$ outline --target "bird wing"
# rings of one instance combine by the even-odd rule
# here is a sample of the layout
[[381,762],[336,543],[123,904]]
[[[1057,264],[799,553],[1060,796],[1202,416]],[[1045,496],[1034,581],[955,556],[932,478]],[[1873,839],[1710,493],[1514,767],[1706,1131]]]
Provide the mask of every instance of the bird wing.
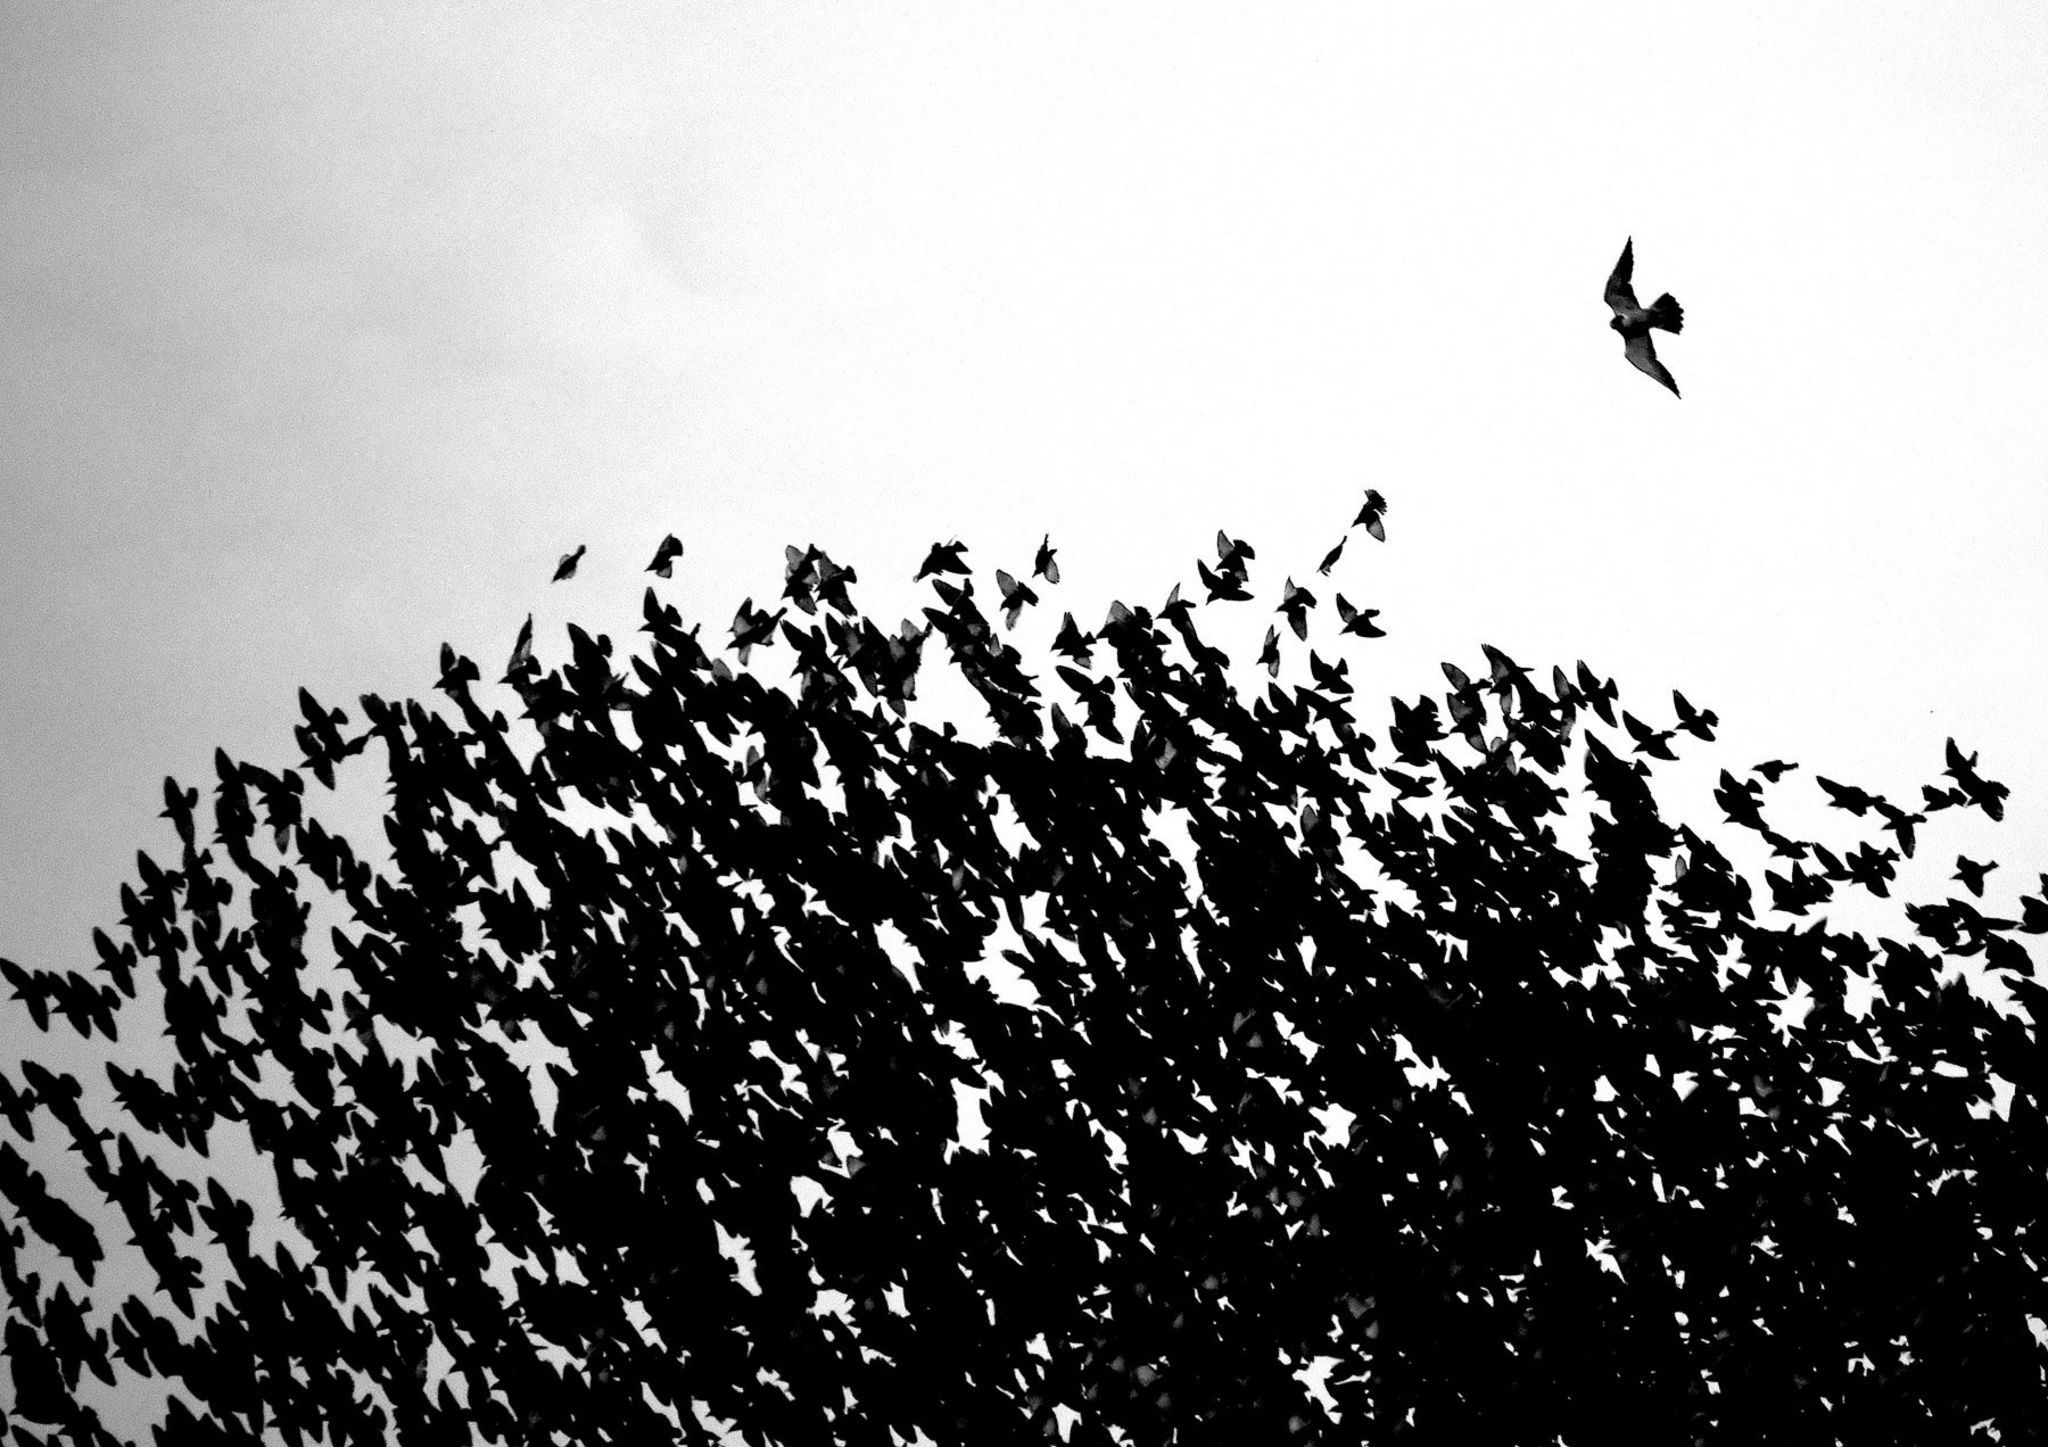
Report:
[[1623,251],[1606,285],[1604,296],[1606,302],[1618,315],[1641,310],[1631,284],[1633,266],[1632,237],[1626,242]]
[[1675,396],[1680,395],[1678,387],[1669,371],[1658,361],[1649,335],[1645,332],[1627,339],[1625,349],[1626,358],[1637,368],[1672,390]]

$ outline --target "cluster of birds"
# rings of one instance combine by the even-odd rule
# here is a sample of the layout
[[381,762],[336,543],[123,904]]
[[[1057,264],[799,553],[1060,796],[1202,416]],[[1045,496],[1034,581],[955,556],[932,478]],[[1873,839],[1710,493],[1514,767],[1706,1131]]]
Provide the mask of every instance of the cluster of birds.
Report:
[[[1609,325],[1624,338],[1626,357],[1633,365],[1679,395],[1679,389],[1670,372],[1657,358],[1650,331],[1660,329],[1676,334],[1683,330],[1683,308],[1668,291],[1644,308],[1632,289],[1633,249],[1630,236],[1605,287],[1604,299],[1615,315]],[[1212,601],[1248,599],[1241,567],[1232,566],[1253,555],[1233,553],[1226,538],[1219,538],[1220,565],[1215,571],[1198,562],[1198,574]],[[999,569],[996,575],[1008,619],[1013,626],[1020,609],[1039,601],[1036,592]],[[967,572],[960,562],[959,543],[936,546],[918,577],[941,571]],[[665,578],[671,576],[673,562],[683,554],[683,546],[673,533],[663,538],[647,570]],[[1378,540],[1384,541],[1384,503],[1374,490],[1354,526],[1363,527]],[[588,545],[580,545],[560,558],[551,581],[560,582],[574,578]],[[1042,546],[1032,575],[1056,584],[1058,576],[1048,538]],[[1348,533],[1320,562],[1318,572],[1327,576],[1343,552]],[[951,560],[952,567],[934,566],[933,559]]]
[[[1887,890],[1885,850],[1830,850],[1771,830],[1760,783],[1721,775],[1727,816],[1796,861],[1768,910],[1714,841],[1661,815],[1650,769],[1714,738],[1717,716],[1675,693],[1670,722],[1638,718],[1585,662],[1542,679],[1495,647],[1369,732],[1344,648],[1379,631],[1339,595],[1335,628],[1288,575],[1270,628],[1332,649],[1247,686],[1201,629],[1200,607],[1256,600],[1253,546],[1225,533],[1195,571],[1206,602],[1114,607],[1092,633],[1063,615],[1041,672],[1008,639],[1061,573],[1049,536],[1023,577],[998,572],[985,614],[960,542],[930,549],[923,620],[888,632],[858,610],[854,573],[815,547],[788,549],[777,606],[743,604],[721,644],[649,588],[634,656],[572,625],[567,660],[550,668],[523,627],[503,676],[524,722],[491,705],[476,664],[443,647],[437,706],[365,696],[354,714],[302,695],[297,769],[217,758],[208,829],[197,789],[165,781],[176,864],[142,858],[93,972],[0,968],[34,1023],[91,1034],[159,1016],[178,1058],[167,1078],[115,1066],[116,1117],[95,1119],[75,1078],[35,1060],[0,1074],[0,1113],[28,1151],[74,1150],[106,1205],[68,1202],[12,1143],[0,1143],[11,1420],[110,1442],[81,1383],[170,1382],[167,1440],[698,1441],[697,1409],[755,1442],[1300,1440],[1606,1440],[1617,1421],[1660,1440],[1933,1440],[1982,1421],[2013,1441],[2048,1432],[2032,1337],[2042,1117],[2034,1029],[2048,1003],[2014,934],[2048,931],[2048,877],[2014,922],[1955,899],[1904,907],[1916,943],[1835,932],[1810,914],[1815,880]],[[1913,827],[1949,807],[2002,815],[2006,792],[1956,746],[1916,812],[1823,778],[1830,801],[1913,849]],[[315,819],[305,792],[374,747],[390,778],[382,863]],[[230,1124],[261,1153],[303,1247],[256,1248],[255,1206],[205,1171]],[[934,638],[997,725],[987,743],[907,709]],[[1948,957],[1974,955],[2011,977],[2021,1013],[2000,1016],[1942,975]],[[155,1289],[111,1300],[108,1232],[138,1248]],[[1373,492],[1317,572],[1326,577],[1355,529],[1384,541],[1386,501]],[[49,1285],[29,1266],[29,1231],[69,1275]],[[768,684],[750,659],[787,648],[790,684]],[[1779,989],[1811,995],[1803,1025],[1780,1028]],[[1568,811],[1591,815],[1583,854],[1558,842]],[[1882,986],[1861,1018],[1844,1005],[1855,974]],[[2016,1088],[2006,1115],[1979,1111],[1995,1074]],[[962,1135],[960,1092],[978,1101],[985,1141]],[[983,978],[999,957],[1021,982],[1007,997]],[[1973,899],[1992,865],[1958,861]],[[1330,1359],[1320,1397],[1295,1372]]]

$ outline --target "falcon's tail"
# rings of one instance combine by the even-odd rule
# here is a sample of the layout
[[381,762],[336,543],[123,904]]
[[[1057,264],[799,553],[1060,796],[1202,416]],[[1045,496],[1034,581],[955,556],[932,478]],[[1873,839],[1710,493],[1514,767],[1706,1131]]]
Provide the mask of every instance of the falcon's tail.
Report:
[[1682,307],[1670,293],[1664,293],[1648,309],[1647,322],[1649,326],[1667,330],[1675,334],[1681,332],[1684,318]]

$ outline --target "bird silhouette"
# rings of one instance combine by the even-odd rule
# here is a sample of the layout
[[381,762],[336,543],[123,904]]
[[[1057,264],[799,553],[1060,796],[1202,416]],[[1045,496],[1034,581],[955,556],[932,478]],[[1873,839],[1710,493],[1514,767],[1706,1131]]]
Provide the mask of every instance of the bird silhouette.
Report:
[[1244,585],[1242,575],[1225,572],[1220,574],[1208,568],[1201,560],[1197,559],[1196,564],[1198,575],[1208,594],[1207,601],[1249,601],[1252,595]]
[[1970,860],[1967,856],[1958,855],[1957,869],[1952,878],[1962,882],[1973,896],[1982,897],[1984,877],[1999,866],[1994,862],[1982,863]]
[[1385,633],[1373,621],[1381,610],[1357,608],[1339,593],[1334,601],[1342,623],[1342,632],[1365,638],[1385,637]]
[[1713,741],[1713,730],[1719,723],[1717,714],[1712,709],[1700,710],[1693,707],[1681,692],[1674,690],[1673,697],[1679,728],[1709,742]]
[[1308,628],[1307,621],[1307,611],[1316,605],[1317,599],[1310,590],[1297,586],[1289,577],[1284,584],[1282,602],[1276,610],[1285,614],[1287,622],[1298,639],[1306,640]]
[[655,555],[646,570],[666,579],[672,577],[674,560],[680,557],[684,550],[683,545],[674,534],[668,534],[659,544]]
[[1632,237],[1628,241],[1606,285],[1605,300],[1615,314],[1609,325],[1624,338],[1626,356],[1632,365],[1661,383],[1678,396],[1679,389],[1671,374],[1657,358],[1649,332],[1655,327],[1677,334],[1683,329],[1683,309],[1669,293],[1662,294],[1646,309],[1639,304],[1631,284],[1633,263]]
[[1359,513],[1354,521],[1353,527],[1362,527],[1378,541],[1385,542],[1384,516],[1387,510],[1386,499],[1376,490],[1368,488]]
[[1093,635],[1083,634],[1078,628],[1071,612],[1067,612],[1051,646],[1054,651],[1084,663],[1090,660]]
[[1001,595],[1006,628],[1014,628],[1023,609],[1040,601],[1037,593],[1029,585],[1019,581],[1003,570],[996,571],[996,578]]
[[928,575],[952,573],[964,576],[970,572],[963,562],[964,544],[955,540],[949,543],[933,544],[913,581],[920,581]]
[[1956,781],[1966,801],[1980,808],[1994,821],[2003,820],[2004,801],[2011,791],[2002,783],[1983,779],[1976,771],[1977,753],[1963,754],[1951,737],[1945,744],[1945,773]]
[[1057,550],[1051,545],[1048,533],[1044,538],[1034,560],[1034,576],[1043,577],[1050,585],[1058,585],[1060,581],[1060,571],[1056,559]]
[[1224,531],[1218,530],[1217,539],[1220,572],[1242,581],[1249,575],[1244,563],[1257,557],[1255,549],[1244,540],[1233,540]]
[[587,545],[580,544],[571,552],[561,556],[551,581],[558,582],[570,579],[575,575],[581,559],[587,550]]

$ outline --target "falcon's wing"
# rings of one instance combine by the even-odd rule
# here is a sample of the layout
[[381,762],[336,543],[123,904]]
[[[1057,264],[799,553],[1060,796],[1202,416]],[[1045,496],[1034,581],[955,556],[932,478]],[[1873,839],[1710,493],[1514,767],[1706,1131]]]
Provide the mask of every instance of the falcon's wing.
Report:
[[1626,357],[1637,368],[1672,390],[1675,397],[1680,395],[1678,387],[1669,371],[1658,361],[1649,335],[1645,333],[1627,339],[1625,350]]
[[1623,251],[1606,285],[1604,296],[1606,303],[1619,314],[1641,310],[1631,284],[1633,266],[1632,237],[1626,242]]

